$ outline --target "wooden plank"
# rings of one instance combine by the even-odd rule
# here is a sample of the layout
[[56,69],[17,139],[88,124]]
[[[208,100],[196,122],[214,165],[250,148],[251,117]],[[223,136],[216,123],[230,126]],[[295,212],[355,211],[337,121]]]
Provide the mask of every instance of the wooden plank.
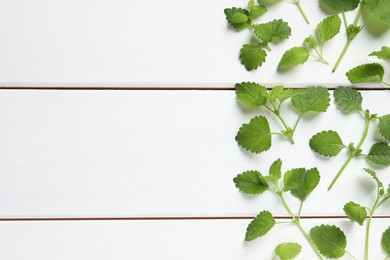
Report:
[[[271,259],[276,245],[283,242],[293,242],[300,243],[303,247],[299,259],[316,259],[316,256],[297,228],[291,225],[278,225],[265,236],[249,243],[244,242],[245,231],[248,221],[238,220],[214,221],[132,221],[92,222],[1,222],[0,226],[2,250],[0,250],[0,258],[10,260],[28,259],[33,260],[70,259],[96,260],[105,259],[132,259],[147,260],[157,258],[162,260],[169,259],[222,259],[226,260],[247,259]],[[347,250],[359,259],[363,259],[364,241],[364,228],[353,224],[347,221],[333,220],[303,220],[303,226],[308,231],[314,226],[323,223],[339,226],[346,234],[348,243]],[[372,222],[370,259],[384,259],[384,254],[380,247],[381,234],[390,224],[390,219]],[[347,256],[340,259],[349,259]]]
[[[54,0],[2,0],[0,4],[0,33],[3,37],[0,43],[0,86],[89,87],[103,86],[108,87],[149,87],[153,86],[184,87],[231,87],[235,82],[245,80],[260,81],[268,84],[287,83],[291,86],[326,83],[335,85],[348,83],[344,72],[358,64],[377,61],[367,55],[390,42],[390,33],[379,37],[364,31],[352,45],[337,73],[331,74],[331,66],[325,67],[321,62],[311,61],[310,64],[287,73],[276,73],[276,67],[284,51],[294,46],[300,46],[307,36],[314,33],[316,24],[326,16],[320,9],[317,1],[301,1],[312,21],[310,26],[306,25],[295,6],[285,1],[270,7],[269,12],[258,22],[266,22],[275,18],[282,18],[288,21],[293,31],[289,40],[278,44],[272,44],[272,51],[267,55],[268,60],[258,72],[247,72],[238,60],[239,50],[244,43],[248,43],[251,36],[249,32],[235,32],[228,28],[223,12],[224,8],[236,6],[244,8],[247,3],[234,0],[215,0],[211,1],[187,0],[169,0],[147,4],[143,1],[114,0],[110,1],[98,0],[70,0],[66,1]],[[324,48],[324,54],[333,65],[346,41],[345,33],[342,32]],[[349,22],[353,19],[354,13],[350,13]]]
[[[278,158],[283,158],[283,171],[298,167],[318,167],[321,173],[321,184],[304,205],[303,215],[343,215],[342,208],[350,199],[370,207],[374,199],[374,183],[370,182],[370,178],[361,172],[363,167],[372,167],[363,160],[355,160],[342,176],[332,192],[325,192],[327,187],[347,156],[343,151],[339,157],[325,159],[314,154],[307,145],[311,136],[321,130],[333,129],[339,131],[346,144],[360,141],[365,121],[357,114],[347,116],[337,110],[334,104],[330,105],[329,111],[311,119],[304,117],[296,133],[296,144],[292,145],[281,138],[273,137],[273,146],[269,151],[258,156],[248,154],[237,146],[234,137],[241,124],[249,121],[251,117],[264,111],[244,111],[237,105],[233,91],[6,91],[0,93],[0,212],[1,218],[28,217],[172,217],[255,216],[260,210],[267,209],[276,215],[285,216],[286,212],[272,193],[253,198],[240,194],[232,182],[233,177],[244,170],[257,169],[266,174],[271,163]],[[364,107],[383,115],[389,111],[389,92],[379,91],[364,91]],[[385,184],[389,184],[388,168],[375,169]],[[288,124],[293,124],[297,116],[295,112],[286,110]],[[274,119],[269,121],[274,132],[280,128],[280,124]],[[298,210],[299,202],[293,198],[288,200],[294,210]],[[384,207],[378,214],[389,215],[389,207]],[[378,134],[371,130],[368,139],[378,138]],[[369,148],[368,144],[363,147],[366,152]]]

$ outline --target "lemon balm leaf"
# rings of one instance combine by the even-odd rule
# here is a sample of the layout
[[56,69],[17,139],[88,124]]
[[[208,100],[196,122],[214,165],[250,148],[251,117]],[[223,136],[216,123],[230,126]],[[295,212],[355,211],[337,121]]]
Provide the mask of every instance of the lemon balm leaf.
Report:
[[345,254],[345,250],[347,243],[345,235],[338,227],[329,225],[322,225],[313,227],[310,231],[310,236],[318,249],[322,255],[328,258],[340,258]]
[[300,91],[291,98],[292,103],[295,108],[302,114],[309,112],[325,112],[330,104],[330,95],[328,89],[321,87],[310,87],[306,89],[301,91]]
[[345,204],[343,209],[348,218],[353,221],[359,224],[360,225],[362,225],[367,216],[367,210],[362,206],[358,204],[351,201],[346,204]]
[[348,112],[358,111],[362,110],[362,103],[363,99],[361,93],[355,89],[350,87],[339,87],[334,90],[334,91],[333,95],[337,106],[342,110]]
[[311,138],[309,142],[310,148],[317,153],[324,156],[329,156],[329,157],[338,155],[340,151],[347,147],[343,144],[343,143],[340,136],[339,135],[336,131],[329,130],[327,131],[323,131],[318,133]]
[[247,70],[254,70],[261,66],[263,62],[265,62],[266,57],[267,55],[266,53],[259,44],[244,44],[240,51],[240,55],[241,63],[245,66]]
[[282,58],[279,63],[278,68],[279,71],[284,71],[296,66],[304,63],[308,60],[309,56],[309,53],[306,48],[302,47],[293,47],[285,52],[282,57]]
[[369,56],[375,56],[380,59],[386,60],[390,60],[390,48],[386,46],[383,46],[380,51],[376,51],[372,52]]
[[242,192],[246,194],[251,194],[253,195],[262,193],[268,189],[268,185],[265,179],[261,174],[260,172],[256,171],[247,171],[237,175],[233,180],[237,188]]
[[357,8],[360,2],[360,0],[341,0],[343,1],[337,0],[320,0],[321,5],[328,11],[335,14],[344,12],[351,11]]
[[266,88],[263,86],[259,84],[252,82],[243,82],[241,83],[237,83],[236,86],[236,95],[237,99],[244,103],[244,104],[249,106],[256,107],[262,106],[266,104],[267,100],[268,93]]
[[383,80],[384,74],[384,70],[383,66],[377,63],[372,63],[370,64],[364,64],[356,67],[348,71],[346,74],[348,78],[351,83],[358,83],[377,82],[382,82]]
[[341,22],[341,20],[338,15],[333,15],[331,16],[326,18],[319,23],[316,30],[316,34],[320,44],[322,44],[330,40],[331,39],[340,32]]
[[272,214],[268,211],[263,211],[258,215],[257,215],[255,219],[251,221],[247,228],[245,239],[247,241],[251,241],[266,234],[267,233],[272,229],[276,222]]
[[248,151],[258,154],[269,149],[271,145],[271,136],[269,124],[267,119],[263,116],[259,116],[252,118],[248,124],[243,124],[239,130],[236,136],[236,140],[239,145]]
[[388,26],[390,26],[390,2],[387,0],[365,0],[365,8],[375,17],[381,21]]
[[287,260],[292,259],[296,257],[300,254],[302,247],[302,246],[296,243],[290,242],[285,242],[287,243],[282,243],[278,245],[275,249],[275,254],[282,260]]
[[228,8],[224,9],[224,11],[226,18],[228,22],[234,29],[238,30],[242,30],[249,27],[251,23],[250,24],[249,15],[250,15],[248,11],[244,9],[240,8],[232,7],[234,8]]
[[368,155],[366,157],[368,160],[376,164],[381,165],[387,166],[390,165],[390,146],[386,143],[375,143],[371,148]]

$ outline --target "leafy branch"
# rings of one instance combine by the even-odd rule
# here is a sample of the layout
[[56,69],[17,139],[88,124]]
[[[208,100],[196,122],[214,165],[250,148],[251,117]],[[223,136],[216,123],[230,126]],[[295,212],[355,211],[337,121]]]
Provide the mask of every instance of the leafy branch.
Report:
[[[386,26],[390,27],[390,2],[387,0],[342,0],[344,1],[336,0],[320,0],[321,4],[326,11],[333,14],[340,14],[342,15],[346,33],[347,41],[332,71],[335,72],[343,59],[350,46],[352,42],[359,34],[363,29],[367,23],[361,24],[360,22],[363,12],[366,13],[380,21]],[[355,10],[358,9],[353,23],[349,24],[347,20],[346,13],[347,12]]]
[[266,23],[255,24],[254,20],[265,14],[267,12],[267,8],[261,4],[255,4],[254,0],[250,0],[246,9],[234,7],[225,9],[224,12],[228,22],[235,30],[240,31],[246,29],[251,30],[258,43],[254,43],[244,44],[240,51],[240,60],[247,70],[255,70],[265,62],[267,54],[266,51],[271,51],[269,44],[274,41],[282,41],[289,38],[291,34],[291,29],[287,23],[281,19],[275,19]]
[[[245,194],[256,195],[263,193],[267,191],[273,193],[279,200],[292,219],[291,224],[295,225],[303,236],[307,241],[320,260],[324,257],[331,258],[338,258],[346,254],[351,255],[345,249],[347,244],[345,234],[336,226],[325,225],[315,226],[307,233],[302,226],[300,217],[304,203],[308,197],[317,186],[320,180],[320,175],[317,168],[306,169],[304,168],[294,168],[284,173],[283,178],[283,182],[281,185],[282,173],[281,169],[282,165],[282,161],[278,158],[270,167],[268,176],[264,176],[258,171],[247,171],[237,175],[233,180],[237,188]],[[267,234],[276,224],[281,223],[276,221],[271,212],[267,211],[261,211],[248,225],[245,237],[245,241],[251,241]],[[284,197],[287,192],[301,201],[300,206],[297,214],[294,214]],[[296,256],[300,250],[299,244],[296,248],[294,256],[290,258],[280,258],[283,259],[290,259]]]
[[[269,149],[272,142],[271,135],[281,135],[287,138],[292,143],[294,143],[294,134],[301,119],[305,114],[315,112],[325,112],[330,104],[329,91],[323,87],[310,87],[306,89],[295,90],[291,89],[286,89],[282,86],[277,86],[268,92],[265,86],[251,82],[244,82],[236,84],[236,95],[238,100],[247,106],[254,108],[261,107],[269,111],[278,118],[285,129],[280,132],[271,132],[268,120],[265,116],[257,116],[251,119],[249,123],[242,125],[236,136],[236,140],[238,144],[248,151],[258,154]],[[293,127],[288,126],[281,113],[282,105],[289,98],[299,115]]]
[[372,121],[379,121],[378,127],[381,134],[387,141],[390,141],[390,115],[379,116],[376,114],[371,114],[368,109],[364,110],[362,107],[363,98],[360,92],[353,88],[343,87],[337,87],[334,92],[334,97],[337,107],[347,113],[357,112],[361,114],[365,121],[365,125],[363,135],[356,147],[353,142],[346,146],[337,132],[330,130],[317,133],[310,140],[309,144],[312,150],[321,155],[329,157],[337,156],[341,150],[345,149],[348,150],[349,156],[336,175],[328,188],[329,191],[336,182],[353,158],[363,158],[375,164],[386,166],[390,165],[390,147],[387,143],[379,142],[373,144],[368,154],[362,154],[362,150],[361,148],[367,137],[369,130]]
[[[348,71],[346,74],[350,82],[356,84],[361,83],[365,83],[374,82],[381,83],[385,85],[390,86],[390,82],[384,81],[384,76],[385,72],[383,66],[377,63],[371,63],[369,64],[363,64],[356,67]],[[376,56],[377,58],[389,61],[390,59],[390,48],[384,45],[381,50],[372,52],[369,56]]]
[[[323,53],[323,48],[325,43],[330,40],[336,35],[340,32],[341,20],[338,15],[332,15],[322,20],[316,27],[315,36],[311,35],[307,37],[304,41],[303,47],[294,47],[286,51],[283,56],[278,66],[278,70],[283,71],[291,68],[298,65],[306,62],[309,58],[311,56],[324,63],[329,65],[329,62],[324,58]],[[314,54],[310,54],[310,51],[314,51]]]
[[[345,204],[344,211],[348,218],[354,222],[358,223],[359,225],[363,225],[364,221],[367,219],[366,223],[365,246],[365,260],[369,260],[369,243],[371,222],[374,214],[379,207],[389,200],[390,196],[390,184],[386,191],[383,185],[377,176],[376,172],[370,169],[364,169],[364,171],[372,177],[376,183],[377,189],[375,202],[371,208],[364,207],[356,203],[351,201]],[[386,253],[388,258],[390,255],[390,227],[382,234],[382,247]],[[368,220],[367,218],[368,214]]]

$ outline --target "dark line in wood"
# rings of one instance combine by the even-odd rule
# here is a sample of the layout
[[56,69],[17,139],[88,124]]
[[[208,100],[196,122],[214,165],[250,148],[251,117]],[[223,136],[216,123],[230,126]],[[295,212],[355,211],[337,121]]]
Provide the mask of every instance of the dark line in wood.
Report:
[[[254,219],[254,217],[247,216],[238,217],[230,216],[227,217],[113,217],[79,218],[0,218],[0,222],[20,222],[24,221],[28,222],[43,221],[164,221],[187,220],[249,220]],[[347,216],[301,216],[301,219],[347,219]],[[373,216],[374,219],[390,219],[390,216]],[[287,216],[275,216],[274,219],[292,219],[291,217]]]
[[[49,90],[47,91],[53,90],[60,91],[65,90],[63,91],[70,90],[113,90],[136,91],[195,91],[193,90],[200,91],[233,91],[236,89],[233,87],[218,87],[214,88],[212,87],[0,87],[0,90]],[[358,88],[356,88],[362,91],[379,90],[390,90],[390,88],[386,87]],[[330,87],[329,90],[334,90],[336,87]],[[268,88],[269,90],[273,88]]]

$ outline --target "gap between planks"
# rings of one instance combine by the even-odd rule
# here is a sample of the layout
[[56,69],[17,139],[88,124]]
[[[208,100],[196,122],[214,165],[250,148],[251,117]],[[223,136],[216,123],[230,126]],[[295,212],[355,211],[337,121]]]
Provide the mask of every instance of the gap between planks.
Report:
[[[28,222],[39,221],[166,221],[189,220],[250,220],[255,218],[248,216],[236,217],[228,216],[226,217],[107,217],[73,218],[0,218],[0,222],[20,222],[24,221]],[[300,219],[349,219],[345,216],[301,216]],[[275,219],[283,220],[286,219],[293,219],[288,216],[274,216]],[[374,219],[390,219],[390,216],[373,216]]]

